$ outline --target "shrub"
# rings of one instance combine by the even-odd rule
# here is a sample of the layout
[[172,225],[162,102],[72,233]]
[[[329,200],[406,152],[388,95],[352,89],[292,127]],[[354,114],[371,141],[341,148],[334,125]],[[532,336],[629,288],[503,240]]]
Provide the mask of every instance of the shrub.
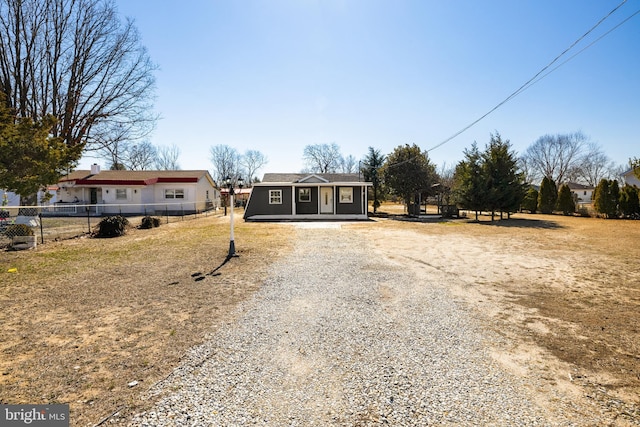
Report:
[[539,192],[538,201],[538,209],[544,214],[551,214],[556,204],[558,195],[557,192],[557,188],[555,182],[551,179],[547,177],[544,177],[541,184]]
[[522,209],[528,211],[533,214],[537,212],[538,196],[539,196],[538,191],[534,188],[529,188],[526,194],[522,204]]
[[99,222],[97,232],[93,235],[96,237],[118,237],[123,235],[126,233],[126,229],[129,225],[129,221],[125,218],[119,215],[116,216],[106,217]]
[[140,228],[144,229],[148,229],[161,226],[160,225],[160,218],[156,217],[146,216],[142,218],[142,220]]
[[32,228],[24,224],[12,224],[7,227],[5,231],[6,236],[10,237],[19,236],[33,236],[34,232]]
[[560,188],[557,201],[556,209],[563,212],[564,215],[570,215],[574,213],[576,208],[575,203],[572,192],[567,184],[563,184]]

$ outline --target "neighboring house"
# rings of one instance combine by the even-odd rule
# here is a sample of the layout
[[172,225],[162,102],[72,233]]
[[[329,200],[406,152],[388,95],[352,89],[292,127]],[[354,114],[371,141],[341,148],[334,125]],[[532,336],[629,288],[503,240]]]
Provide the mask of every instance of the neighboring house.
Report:
[[89,211],[96,214],[188,214],[220,207],[220,193],[212,177],[206,170],[146,171],[113,170],[101,171],[99,165],[93,165],[91,170],[78,170],[62,177],[58,183],[58,200],[55,206],[55,212],[74,214]]
[[[247,200],[249,199],[252,189],[250,188],[234,188],[234,203],[236,207],[246,206]],[[228,206],[229,202],[229,188],[221,188],[220,190],[222,203]]]
[[361,181],[359,174],[274,174],[265,174],[262,182],[254,184],[245,211],[244,218],[249,221],[262,220],[346,220],[367,219],[368,204],[367,189],[372,183]]
[[592,204],[593,194],[595,188],[590,186],[572,182],[567,183],[567,184],[573,196],[574,200],[578,204]]
[[631,169],[623,173],[624,180],[626,185],[634,186],[640,187],[640,180],[634,173],[634,171],[635,170]]

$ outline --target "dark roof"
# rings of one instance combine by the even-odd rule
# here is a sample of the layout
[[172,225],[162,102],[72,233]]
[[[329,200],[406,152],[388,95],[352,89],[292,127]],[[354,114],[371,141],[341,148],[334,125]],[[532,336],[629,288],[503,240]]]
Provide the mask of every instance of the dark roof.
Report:
[[103,185],[107,184],[120,185],[151,185],[159,182],[176,183],[198,182],[203,177],[208,175],[208,171],[204,170],[186,170],[164,171],[150,171],[110,170],[102,171],[92,175],[90,170],[76,170],[65,176],[61,177],[60,182],[65,182],[74,181],[79,185]]
[[568,182],[567,184],[570,189],[575,190],[580,190],[593,189],[593,187],[591,186],[573,182]]
[[265,173],[262,182],[279,183],[297,183],[314,176],[319,177],[329,182],[360,182],[364,181],[361,175],[356,173],[351,173],[347,174],[343,173],[326,174],[320,173]]

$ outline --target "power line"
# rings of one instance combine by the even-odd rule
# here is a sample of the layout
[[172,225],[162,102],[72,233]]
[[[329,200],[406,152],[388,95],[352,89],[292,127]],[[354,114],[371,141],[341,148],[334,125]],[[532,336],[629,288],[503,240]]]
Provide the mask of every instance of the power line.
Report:
[[585,50],[590,47],[605,36],[626,22],[640,12],[638,11],[626,19],[621,23],[600,37],[567,60],[540,77],[539,76],[551,67],[551,66],[572,49],[599,26],[622,6],[628,1],[624,0],[601,19],[592,27],[555,58],[515,91],[506,98],[480,117],[454,134],[448,138],[425,151],[429,152],[449,142],[472,127],[479,122],[529,87],[536,83]]

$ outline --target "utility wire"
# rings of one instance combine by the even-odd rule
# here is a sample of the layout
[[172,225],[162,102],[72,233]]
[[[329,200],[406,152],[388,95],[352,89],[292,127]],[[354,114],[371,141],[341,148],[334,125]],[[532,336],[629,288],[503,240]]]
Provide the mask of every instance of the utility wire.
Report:
[[[622,2],[601,19],[592,27],[549,63],[525,83],[507,97],[486,113],[448,138],[425,151],[429,152],[449,142],[479,122],[526,89],[552,72],[564,63],[553,69],[539,79],[537,78],[548,69],[563,56],[566,54],[599,26],[608,18],[627,2],[627,0],[623,0]],[[576,54],[577,55],[592,45],[603,37],[604,35],[586,47]],[[635,15],[635,14],[626,19],[623,23]],[[604,34],[606,35],[612,31],[613,29]],[[615,29],[623,24],[621,24],[613,28]]]
[[603,38],[624,24],[635,16],[640,14],[640,10],[637,11],[609,30],[588,45],[583,48],[561,63],[534,81],[525,88],[524,87],[523,91],[527,89],[547,76],[565,64],[573,59],[584,51],[589,48],[595,44]]

